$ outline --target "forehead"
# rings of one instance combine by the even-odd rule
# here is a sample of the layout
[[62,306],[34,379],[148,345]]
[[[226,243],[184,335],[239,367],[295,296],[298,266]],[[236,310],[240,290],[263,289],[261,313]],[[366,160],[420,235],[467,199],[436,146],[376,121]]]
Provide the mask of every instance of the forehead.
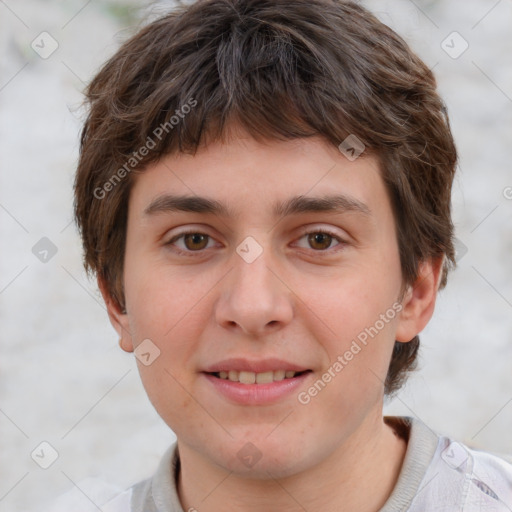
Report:
[[386,195],[377,158],[367,153],[353,161],[348,160],[336,147],[319,137],[286,141],[273,140],[261,142],[247,136],[239,136],[226,141],[211,143],[201,148],[195,155],[176,153],[165,157],[135,176],[130,201],[130,211],[140,217],[175,211],[185,211],[239,218],[246,212],[274,217],[311,211],[348,211],[365,215],[374,215],[379,202],[384,201]]

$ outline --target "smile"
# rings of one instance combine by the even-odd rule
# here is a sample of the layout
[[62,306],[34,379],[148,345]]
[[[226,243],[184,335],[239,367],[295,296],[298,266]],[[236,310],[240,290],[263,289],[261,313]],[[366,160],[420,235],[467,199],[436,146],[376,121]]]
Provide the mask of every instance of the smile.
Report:
[[202,374],[209,389],[222,398],[233,404],[248,406],[260,406],[276,404],[287,399],[293,399],[313,373],[311,370],[300,371],[282,370],[259,372],[229,370],[231,371],[203,372]]
[[251,384],[268,384],[294,378],[296,376],[304,373],[308,371],[299,372],[288,370],[279,370],[260,372],[230,370],[230,371],[213,372],[212,375],[220,379],[227,380],[233,382],[237,382],[248,385]]

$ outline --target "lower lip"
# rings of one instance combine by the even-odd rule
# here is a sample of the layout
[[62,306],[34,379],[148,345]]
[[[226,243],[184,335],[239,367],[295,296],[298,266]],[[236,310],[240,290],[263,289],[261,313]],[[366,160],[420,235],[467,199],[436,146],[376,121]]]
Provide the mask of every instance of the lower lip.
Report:
[[307,372],[298,376],[266,384],[243,384],[241,383],[219,378],[207,373],[202,374],[214,387],[217,391],[229,400],[235,403],[243,405],[266,405],[275,403],[296,391],[304,382],[312,372]]

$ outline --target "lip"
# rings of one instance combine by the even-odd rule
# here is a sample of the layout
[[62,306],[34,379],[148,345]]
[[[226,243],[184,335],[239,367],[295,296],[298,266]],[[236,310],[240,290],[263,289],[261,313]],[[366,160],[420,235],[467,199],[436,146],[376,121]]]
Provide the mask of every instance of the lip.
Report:
[[244,358],[231,358],[216,363],[209,366],[204,369],[203,372],[210,373],[216,373],[222,371],[228,371],[232,370],[243,371],[248,371],[256,373],[260,373],[279,370],[302,372],[310,369],[284,360],[273,358],[256,361],[252,361]]
[[205,372],[201,374],[216,392],[231,402],[240,405],[270,405],[283,400],[293,393],[297,393],[298,389],[313,372],[308,371],[294,377],[265,384],[244,384],[220,378]]

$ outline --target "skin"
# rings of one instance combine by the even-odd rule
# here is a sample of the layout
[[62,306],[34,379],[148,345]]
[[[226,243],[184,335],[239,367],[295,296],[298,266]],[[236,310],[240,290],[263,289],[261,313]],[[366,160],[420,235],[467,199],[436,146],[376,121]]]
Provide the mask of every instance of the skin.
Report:
[[[99,281],[113,326],[121,338],[121,347],[129,353],[148,337],[160,349],[160,356],[147,366],[137,361],[142,381],[151,402],[177,436],[181,463],[178,488],[184,510],[217,511],[231,510],[248,511],[351,510],[376,511],[384,504],[396,483],[407,446],[381,418],[385,379],[394,341],[409,341],[424,328],[433,313],[442,260],[423,262],[417,282],[405,289],[401,311],[306,405],[299,403],[295,392],[271,405],[238,405],[221,396],[201,372],[207,366],[232,356],[256,360],[275,357],[312,369],[299,391],[307,390],[351,345],[356,336],[374,323],[400,298],[402,280],[394,218],[376,158],[365,153],[352,162],[320,137],[287,141],[258,142],[238,129],[227,141],[204,145],[194,156],[173,153],[136,176],[129,203],[124,278],[126,313],[122,314]],[[274,218],[271,205],[297,195],[318,196],[335,192],[350,196],[367,205],[370,215],[353,212],[310,212]],[[166,193],[206,196],[226,204],[236,213],[232,218],[192,212],[162,212],[148,215],[143,212],[156,197]],[[235,250],[247,236],[254,237],[264,252],[249,264]],[[249,442],[256,447],[262,458],[249,469],[236,454]],[[337,237],[319,243],[300,230],[305,227],[313,233],[329,228]],[[201,242],[180,238],[169,245],[170,240],[188,228],[208,236]],[[177,254],[180,249],[191,256]]]

